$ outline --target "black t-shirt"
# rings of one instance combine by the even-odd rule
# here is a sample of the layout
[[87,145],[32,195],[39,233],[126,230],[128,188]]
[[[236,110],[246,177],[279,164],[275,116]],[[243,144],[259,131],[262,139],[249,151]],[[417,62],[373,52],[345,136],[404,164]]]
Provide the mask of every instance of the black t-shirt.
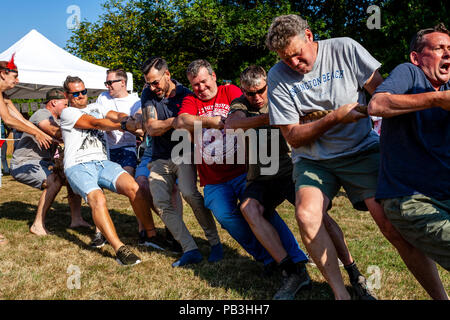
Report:
[[[141,107],[144,114],[145,108],[151,105],[155,106],[157,113],[158,120],[165,120],[172,117],[176,117],[181,107],[182,101],[186,95],[192,93],[189,89],[185,87],[180,83],[173,79],[172,80],[176,86],[176,93],[174,97],[159,99],[148,87],[143,90],[141,97]],[[172,141],[171,136],[174,129],[167,130],[167,132],[160,136],[156,136],[152,137],[152,161],[159,159],[170,159],[172,150],[175,145],[179,143],[179,141]]]

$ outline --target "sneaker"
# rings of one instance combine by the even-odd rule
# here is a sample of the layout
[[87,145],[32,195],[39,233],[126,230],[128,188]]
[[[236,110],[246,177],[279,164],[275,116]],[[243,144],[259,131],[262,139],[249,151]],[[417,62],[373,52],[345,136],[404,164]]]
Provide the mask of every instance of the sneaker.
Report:
[[139,232],[139,236],[138,245],[146,246],[147,247],[151,247],[158,250],[165,251],[167,250],[164,248],[169,246],[169,243],[156,234],[156,236],[148,237],[145,230],[143,230]]
[[133,253],[127,246],[123,245],[119,249],[116,254],[117,259],[116,260],[120,265],[124,266],[128,266],[135,265],[141,263],[141,262],[140,258]]
[[367,285],[366,279],[363,275],[359,275],[357,281],[351,281],[351,284],[354,290],[353,289],[354,297],[353,295],[354,300],[377,300],[376,295],[372,292],[370,290]]
[[179,267],[184,266],[190,264],[195,264],[201,262],[203,259],[203,257],[198,249],[193,249],[195,250],[191,250],[184,253],[181,258],[172,264],[172,267]]
[[282,285],[275,295],[274,294],[273,300],[294,300],[295,296],[299,290],[303,288],[311,290],[312,286],[311,280],[305,268],[304,269],[299,271],[299,272],[288,275],[284,270],[282,273]]
[[97,248],[100,248],[104,246],[107,242],[106,238],[103,236],[101,232],[96,232],[92,240],[89,245],[89,246]]

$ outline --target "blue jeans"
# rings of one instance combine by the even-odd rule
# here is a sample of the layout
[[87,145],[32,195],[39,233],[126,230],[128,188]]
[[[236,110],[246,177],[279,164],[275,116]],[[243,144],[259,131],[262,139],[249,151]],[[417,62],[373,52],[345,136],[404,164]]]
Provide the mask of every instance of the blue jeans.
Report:
[[[231,236],[257,261],[263,262],[265,265],[275,261],[256,238],[248,224],[237,208],[237,200],[241,201],[246,182],[246,173],[224,183],[211,185],[206,185],[204,188],[205,206],[210,209],[215,217],[224,229],[228,231]],[[288,227],[276,212],[270,217],[269,221],[277,231],[284,248],[295,263],[308,260],[306,256],[299,246],[297,241]]]

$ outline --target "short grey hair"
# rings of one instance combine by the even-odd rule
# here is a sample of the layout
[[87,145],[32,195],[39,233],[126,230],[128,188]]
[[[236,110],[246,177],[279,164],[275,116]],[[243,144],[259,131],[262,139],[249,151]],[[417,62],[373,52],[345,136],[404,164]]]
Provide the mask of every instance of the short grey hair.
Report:
[[266,72],[263,67],[254,65],[252,65],[248,67],[241,73],[240,78],[241,87],[250,88],[250,87],[254,87],[259,85],[261,80],[267,81],[267,77]]
[[310,28],[307,21],[301,17],[297,15],[293,14],[289,14],[276,17],[269,28],[268,33],[266,39],[266,45],[270,51],[276,51],[284,49],[288,45],[290,40],[293,36],[300,35],[304,39],[305,34],[305,30]]
[[187,77],[196,77],[202,67],[206,68],[209,74],[212,75],[214,71],[213,70],[211,65],[207,60],[203,59],[199,59],[195,60],[189,64],[186,70],[186,73]]

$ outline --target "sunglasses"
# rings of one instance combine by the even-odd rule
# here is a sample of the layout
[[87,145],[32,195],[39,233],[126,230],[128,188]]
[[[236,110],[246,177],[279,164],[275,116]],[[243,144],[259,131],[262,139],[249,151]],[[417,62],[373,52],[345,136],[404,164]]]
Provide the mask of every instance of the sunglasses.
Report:
[[164,77],[165,73],[165,71],[159,80],[156,80],[152,82],[146,82],[146,83],[149,87],[153,86],[154,87],[158,86],[163,77]]
[[122,81],[122,79],[115,79],[117,80],[113,80],[105,81],[104,84],[106,87],[111,86],[113,83]]
[[81,94],[82,95],[86,95],[87,93],[87,89],[83,89],[85,90],[74,92],[67,92],[70,94],[75,98],[77,97]]
[[264,93],[267,87],[267,83],[264,87],[256,91],[244,91],[244,92],[247,96],[252,97],[256,95],[257,94],[261,95],[262,94]]

